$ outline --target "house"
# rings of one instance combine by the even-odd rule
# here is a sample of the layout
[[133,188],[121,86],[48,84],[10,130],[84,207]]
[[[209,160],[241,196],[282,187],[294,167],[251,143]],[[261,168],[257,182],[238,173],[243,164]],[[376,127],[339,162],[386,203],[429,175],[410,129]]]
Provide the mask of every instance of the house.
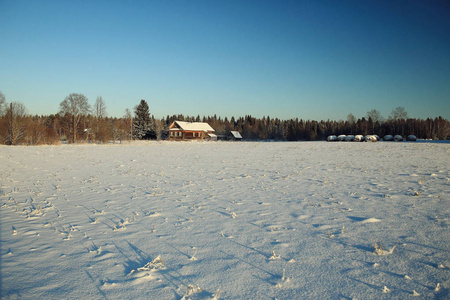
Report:
[[242,139],[242,138],[241,134],[237,131],[230,131],[228,135],[227,139],[233,141],[241,141]]
[[194,139],[201,140],[216,140],[217,136],[214,133],[215,131],[209,124],[201,122],[193,122],[175,121],[169,126],[168,135],[168,140],[190,140]]

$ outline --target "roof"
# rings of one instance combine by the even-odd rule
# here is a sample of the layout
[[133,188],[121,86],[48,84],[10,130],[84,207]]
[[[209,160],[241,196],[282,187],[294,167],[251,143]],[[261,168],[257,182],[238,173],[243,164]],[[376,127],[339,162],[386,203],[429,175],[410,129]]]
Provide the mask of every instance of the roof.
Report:
[[212,132],[216,131],[207,123],[199,122],[193,122],[175,121],[170,125],[169,130],[176,130],[175,126],[185,131],[198,131],[208,132]]
[[242,139],[242,137],[238,131],[230,131],[231,135],[232,134],[234,138],[238,139]]

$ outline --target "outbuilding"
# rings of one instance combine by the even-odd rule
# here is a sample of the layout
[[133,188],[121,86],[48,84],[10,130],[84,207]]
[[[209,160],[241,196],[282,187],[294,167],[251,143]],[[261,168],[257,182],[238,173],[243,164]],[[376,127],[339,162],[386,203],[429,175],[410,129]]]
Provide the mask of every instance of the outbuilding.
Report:
[[242,139],[242,138],[241,134],[237,131],[230,131],[227,136],[227,139],[231,141],[241,141]]

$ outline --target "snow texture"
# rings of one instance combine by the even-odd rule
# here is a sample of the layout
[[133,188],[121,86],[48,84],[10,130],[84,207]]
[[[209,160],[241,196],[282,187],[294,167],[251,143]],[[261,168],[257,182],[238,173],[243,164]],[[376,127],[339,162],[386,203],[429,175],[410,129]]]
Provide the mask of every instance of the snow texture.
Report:
[[28,147],[1,147],[0,158],[1,298],[7,299],[403,299],[415,296],[421,299],[448,299],[450,284],[450,211],[449,144],[417,143],[337,143],[315,142],[283,143],[173,142],[137,142],[123,145],[75,145]]

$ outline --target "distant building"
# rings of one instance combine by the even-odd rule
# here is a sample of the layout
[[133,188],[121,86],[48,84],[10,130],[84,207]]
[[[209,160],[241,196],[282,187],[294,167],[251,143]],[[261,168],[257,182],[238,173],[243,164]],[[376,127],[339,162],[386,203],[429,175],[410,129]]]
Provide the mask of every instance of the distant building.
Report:
[[228,135],[227,134],[227,138],[228,140],[237,141],[241,141],[242,139],[242,138],[241,134],[237,131],[230,131]]
[[217,140],[217,136],[214,134],[215,130],[207,123],[199,122],[193,122],[175,121],[169,126],[168,137],[169,140]]

